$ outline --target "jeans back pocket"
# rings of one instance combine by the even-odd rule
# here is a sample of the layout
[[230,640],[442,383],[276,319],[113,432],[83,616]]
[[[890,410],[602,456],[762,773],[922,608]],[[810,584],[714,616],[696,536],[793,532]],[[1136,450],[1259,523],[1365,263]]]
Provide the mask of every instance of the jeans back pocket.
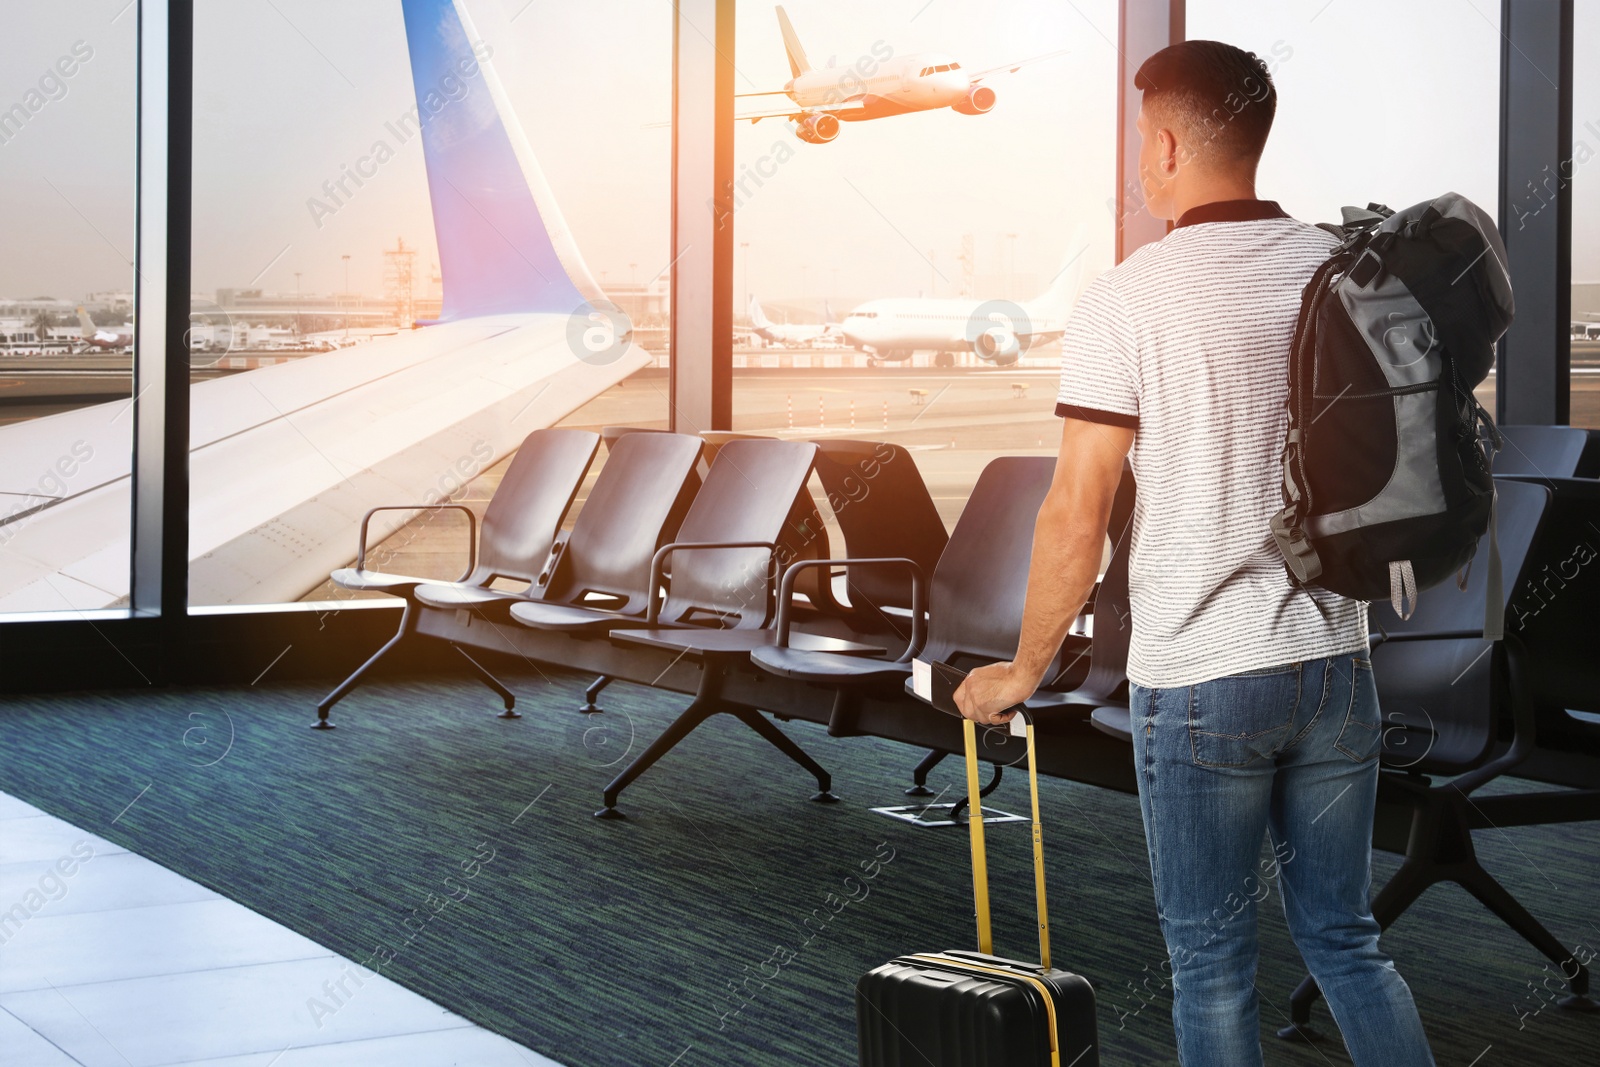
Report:
[[1290,737],[1301,694],[1302,664],[1296,663],[1277,668],[1216,679],[1189,688],[1188,724],[1193,760],[1197,765],[1215,767],[1244,767],[1260,761],[1273,759]]

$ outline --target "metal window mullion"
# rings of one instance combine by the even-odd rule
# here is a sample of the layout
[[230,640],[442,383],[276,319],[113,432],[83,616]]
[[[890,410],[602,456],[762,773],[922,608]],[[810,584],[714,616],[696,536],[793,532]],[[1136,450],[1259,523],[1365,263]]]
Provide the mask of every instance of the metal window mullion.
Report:
[[1496,420],[1513,424],[1564,424],[1570,421],[1571,195],[1572,168],[1573,10],[1572,0],[1503,0],[1501,14],[1500,221],[1516,303],[1516,316],[1500,347],[1497,361]]
[[1139,66],[1156,51],[1186,39],[1186,0],[1121,0],[1119,7],[1118,43],[1117,168],[1114,207],[1116,219],[1115,258],[1118,264],[1143,245],[1163,238],[1170,229],[1168,221],[1154,218],[1145,209],[1138,167],[1140,137],[1136,125],[1142,94],[1132,83]]
[[670,296],[670,426],[681,433],[731,429],[733,285],[733,137],[735,0],[679,0],[674,6],[672,201]]
[[193,0],[141,0],[138,4],[135,299],[135,328],[132,421],[132,517],[129,602],[134,615],[158,617],[163,664],[175,663],[187,613],[189,408],[189,385],[187,339],[190,281]]

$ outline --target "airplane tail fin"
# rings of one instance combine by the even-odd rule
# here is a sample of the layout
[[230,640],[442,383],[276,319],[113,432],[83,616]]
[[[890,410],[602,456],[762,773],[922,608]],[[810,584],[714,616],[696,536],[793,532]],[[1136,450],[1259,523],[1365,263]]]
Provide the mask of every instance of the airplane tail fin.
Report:
[[84,340],[92,339],[96,333],[96,327],[84,307],[80,306],[75,310],[77,315],[83,335]]
[[1084,262],[1089,250],[1089,242],[1084,228],[1080,225],[1073,230],[1061,267],[1043,292],[1033,300],[1034,304],[1063,315],[1070,311],[1083,287]]
[[[585,301],[599,302],[604,296],[581,256],[490,60],[492,49],[477,34],[461,0],[401,0],[417,105],[415,123],[422,135],[443,288],[442,321],[512,313],[571,313]],[[407,140],[416,133],[404,118],[394,136]]]
[[831,305],[829,301],[824,299],[824,325],[833,325],[837,324],[837,320],[831,309]]
[[778,20],[792,74],[795,78],[812,69],[797,35],[783,7],[779,5],[776,9]]
[[756,297],[752,294],[749,300],[749,312],[751,325],[756,328],[766,328],[772,325],[765,315],[763,310]]

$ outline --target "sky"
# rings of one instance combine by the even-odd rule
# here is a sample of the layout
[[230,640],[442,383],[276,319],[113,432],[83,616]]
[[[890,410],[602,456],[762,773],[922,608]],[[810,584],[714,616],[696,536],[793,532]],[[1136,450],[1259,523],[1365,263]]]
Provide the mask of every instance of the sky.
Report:
[[[994,78],[999,103],[983,117],[940,112],[847,125],[832,145],[802,145],[775,119],[736,128],[736,164],[773,172],[738,205],[736,285],[774,302],[954,293],[963,280],[957,255],[970,234],[978,296],[1029,297],[1055,274],[1077,231],[1090,241],[1089,273],[1110,267],[1115,118],[1116,0],[791,0],[785,5],[814,64],[850,64],[874,50],[946,52],[974,71],[1064,49],[1067,53]],[[413,102],[398,0],[197,0],[194,288],[342,291],[347,254],[352,290],[382,292],[382,250],[401,238],[417,249],[421,292],[435,260],[421,145],[413,138],[334,214],[313,210],[324,183],[366,152]],[[1499,4],[1488,0],[1188,0],[1189,36],[1226,39],[1273,58],[1281,106],[1261,170],[1260,191],[1306,220],[1336,219],[1339,205],[1379,200],[1397,208],[1451,189],[1496,209]],[[467,0],[557,198],[596,277],[645,281],[667,267],[670,131],[655,124],[669,118],[672,5],[664,0]],[[0,140],[0,198],[7,255],[0,257],[0,297],[63,296],[130,287],[133,240],[133,13],[121,0],[15,5],[0,43],[0,111],[38,91],[45,102],[22,129]],[[740,2],[735,59],[740,93],[777,89],[790,77],[771,4]],[[1600,157],[1575,176],[1574,278],[1600,280]],[[1574,133],[1600,156],[1600,71],[1579,59]],[[1600,0],[1577,0],[1578,56],[1600,54]],[[1367,58],[1385,41],[1413,42],[1383,63]]]

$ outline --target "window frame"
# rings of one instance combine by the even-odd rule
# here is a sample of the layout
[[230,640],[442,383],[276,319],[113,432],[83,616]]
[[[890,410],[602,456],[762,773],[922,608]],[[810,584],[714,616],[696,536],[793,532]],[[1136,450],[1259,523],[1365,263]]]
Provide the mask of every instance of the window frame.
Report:
[[[136,328],[134,371],[130,599],[126,610],[0,614],[0,692],[249,679],[283,659],[274,677],[315,677],[348,669],[352,649],[371,647],[392,632],[399,604],[341,604],[338,612],[307,603],[192,609],[188,606],[189,389],[186,335],[189,321],[194,0],[138,0]],[[732,254],[733,0],[687,0],[674,6],[672,247],[681,252],[672,269],[672,410],[694,414],[679,430],[724,429],[731,414],[733,268]],[[1502,0],[1500,223],[1515,277],[1555,278],[1554,300],[1524,302],[1498,359],[1497,418],[1507,422],[1563,423],[1569,416],[1571,197],[1567,190],[1533,231],[1509,229],[1506,220],[1517,188],[1547,164],[1571,155],[1573,0]],[[1134,61],[1184,35],[1184,0],[1120,0],[1119,39],[1123,57],[1118,102],[1118,260],[1166,231],[1123,211],[1136,158]],[[690,209],[715,202],[707,246],[692,250]],[[1545,57],[1560,74],[1553,85],[1518,66]],[[683,151],[688,145],[705,146],[710,159]],[[696,27],[714,25],[714,43]],[[684,63],[713,66],[686,73]]]

